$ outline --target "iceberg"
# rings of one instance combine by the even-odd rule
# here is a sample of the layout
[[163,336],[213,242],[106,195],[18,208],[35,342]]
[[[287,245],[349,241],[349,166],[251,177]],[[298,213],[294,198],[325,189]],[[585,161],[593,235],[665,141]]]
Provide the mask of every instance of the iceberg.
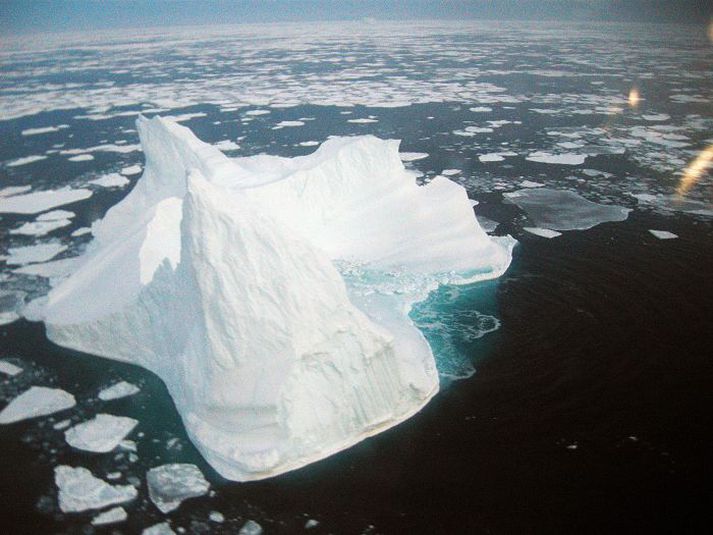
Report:
[[464,188],[441,175],[422,187],[416,184],[416,174],[405,169],[398,151],[399,141],[366,136],[328,139],[312,154],[291,159],[265,155],[230,159],[215,147],[198,140],[189,129],[165,118],[137,119],[137,127],[146,159],[145,171],[128,196],[92,226],[93,238],[74,273],[53,288],[44,302],[33,307],[33,317],[44,319],[48,337],[58,345],[146,367],[164,380],[190,437],[213,468],[227,479],[243,481],[271,477],[324,458],[395,425],[419,411],[438,390],[439,380],[431,348],[408,316],[412,306],[442,284],[466,284],[499,277],[509,265],[515,240],[510,237],[491,238],[479,227]]

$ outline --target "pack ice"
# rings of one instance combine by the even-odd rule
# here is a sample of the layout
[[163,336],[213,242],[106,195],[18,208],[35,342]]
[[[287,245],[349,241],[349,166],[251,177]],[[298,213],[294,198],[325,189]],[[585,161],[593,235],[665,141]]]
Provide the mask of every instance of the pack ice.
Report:
[[442,176],[421,187],[399,159],[398,141],[365,136],[329,139],[314,154],[290,159],[263,155],[229,160],[220,150],[197,139],[189,129],[163,118],[138,119],[137,126],[146,159],[145,171],[129,195],[92,228],[94,238],[75,272],[52,290],[39,313],[46,323],[49,338],[62,346],[144,366],[164,379],[193,442],[219,474],[234,480],[261,479],[304,466],[350,446],[413,415],[438,391],[438,376],[430,346],[408,317],[411,306],[441,284],[464,284],[500,276],[510,263],[513,238],[489,238],[478,225],[464,188]]

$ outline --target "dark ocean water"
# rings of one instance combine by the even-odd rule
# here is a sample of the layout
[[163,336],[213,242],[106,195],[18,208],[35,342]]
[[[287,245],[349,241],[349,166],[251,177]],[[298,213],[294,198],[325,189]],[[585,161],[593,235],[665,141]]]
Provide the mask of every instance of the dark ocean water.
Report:
[[[167,35],[109,35],[86,40],[71,38],[32,49],[14,42],[0,53],[0,187],[30,185],[34,190],[87,187],[88,181],[144,161],[140,151],[118,152],[91,148],[137,144],[133,111],[162,109],[161,115],[199,114],[182,122],[208,143],[231,140],[241,145],[230,156],[269,153],[292,157],[315,149],[298,143],[364,133],[403,140],[401,150],[429,155],[406,164],[427,180],[449,168],[475,201],[476,214],[498,223],[493,233],[519,239],[511,268],[499,280],[463,289],[442,288],[413,313],[435,350],[444,390],[413,418],[324,461],[264,482],[233,484],[215,474],[190,443],[163,382],[143,369],[59,348],[46,340],[43,325],[22,320],[0,327],[0,355],[23,367],[22,375],[0,379],[0,398],[8,401],[31,385],[57,386],[75,394],[79,405],[70,412],[0,427],[0,520],[6,533],[90,533],[92,513],[62,514],[58,508],[52,470],[58,463],[89,467],[98,476],[121,470],[123,482],[138,477],[139,499],[127,505],[128,521],[96,532],[134,533],[165,518],[147,498],[145,470],[167,462],[195,462],[211,482],[215,495],[189,500],[167,518],[188,533],[236,533],[248,518],[259,522],[267,533],[301,533],[308,518],[320,521],[309,533],[533,533],[700,532],[712,523],[713,365],[711,359],[713,304],[713,229],[710,216],[687,213],[670,201],[688,164],[713,143],[713,48],[699,27],[652,26],[454,25],[408,27],[277,27],[269,31],[224,29],[198,37],[183,29]],[[628,218],[546,240],[522,230],[535,222],[502,195],[519,189],[525,180],[580,194],[592,201],[631,208]],[[0,256],[12,248],[53,241],[69,247],[56,258],[77,255],[91,238],[69,235],[97,219],[126,194],[140,175],[130,175],[131,185],[114,189],[94,187],[90,199],[57,208],[76,212],[71,224],[40,238],[9,233],[36,216],[1,213]],[[140,421],[130,437],[138,442],[138,461],[131,462],[126,453],[90,454],[72,450],[52,424],[70,416],[77,423],[107,408]],[[41,295],[49,287],[46,279],[18,274],[0,260],[2,289]],[[140,385],[140,394],[107,404],[95,398],[99,389],[121,379]],[[526,159],[537,151],[588,156],[578,165],[545,164]],[[686,195],[710,210],[712,180],[708,169]],[[70,162],[67,149],[90,149],[91,161]],[[23,130],[67,124],[57,131],[23,136]],[[679,238],[659,241],[649,229],[673,231]],[[8,164],[34,154],[48,158],[16,167]],[[220,525],[207,521],[210,511],[222,511],[227,521]],[[302,120],[303,126],[272,129],[282,121]],[[631,194],[661,195],[643,203]],[[479,156],[508,152],[497,162]],[[628,96],[634,87],[642,97],[637,103]]]

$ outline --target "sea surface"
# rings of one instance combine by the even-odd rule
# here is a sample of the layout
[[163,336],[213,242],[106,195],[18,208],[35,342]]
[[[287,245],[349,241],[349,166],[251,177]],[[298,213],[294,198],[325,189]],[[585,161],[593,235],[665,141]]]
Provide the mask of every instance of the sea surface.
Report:
[[[257,25],[140,30],[1,39],[0,46],[0,286],[0,358],[23,369],[17,376],[0,375],[0,407],[32,385],[60,387],[77,397],[77,407],[63,413],[0,426],[0,531],[4,533],[134,533],[165,520],[179,533],[237,533],[248,519],[260,523],[265,533],[581,533],[701,532],[713,523],[713,179],[713,46],[704,26],[524,23],[366,23]],[[441,287],[411,313],[434,348],[443,389],[421,412],[402,424],[323,461],[264,482],[236,483],[223,480],[204,462],[189,440],[163,382],[144,369],[60,348],[47,340],[42,323],[13,319],[21,303],[45,295],[53,279],[71,271],[71,262],[92,240],[88,228],[131,190],[145,164],[134,123],[139,114],[171,116],[232,157],[266,153],[289,157],[308,154],[330,136],[372,135],[400,139],[403,162],[424,184],[442,173],[465,187],[482,226],[494,235],[513,235],[518,241],[511,267],[500,279],[467,287]],[[139,497],[126,505],[127,521],[103,528],[90,525],[96,512],[62,514],[58,506],[53,467],[63,464],[88,467],[98,478],[120,471],[117,483],[137,485]],[[104,411],[137,419],[136,452],[83,453],[70,447],[54,425],[68,417],[73,425]],[[162,515],[147,496],[146,470],[170,462],[195,463],[211,483],[211,494],[185,501],[177,511]],[[122,379],[140,387],[140,393],[109,403],[97,398],[98,391]],[[45,191],[46,208],[17,213],[18,197]],[[26,211],[39,203],[37,195],[20,201]],[[216,510],[224,516],[222,524],[208,518]]]

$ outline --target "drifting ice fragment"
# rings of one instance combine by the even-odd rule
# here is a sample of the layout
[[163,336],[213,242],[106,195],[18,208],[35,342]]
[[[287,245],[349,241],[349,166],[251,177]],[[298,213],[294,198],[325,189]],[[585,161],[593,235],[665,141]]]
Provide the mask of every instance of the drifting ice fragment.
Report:
[[105,453],[114,449],[133,429],[139,422],[133,418],[120,417],[102,413],[97,415],[92,419],[79,424],[65,431],[65,439],[70,446],[82,450],[100,453]]
[[64,512],[80,512],[92,509],[99,509],[107,506],[126,502],[135,499],[137,495],[137,489],[130,485],[111,485],[100,479],[93,476],[91,472],[85,468],[62,465],[55,468],[55,483],[59,490],[58,500],[60,509]]
[[20,291],[0,291],[0,325],[3,325],[11,323],[18,319],[19,319],[21,310],[24,305],[25,293]]
[[85,189],[77,189],[63,188],[58,190],[40,191],[25,194],[9,196],[0,198],[0,213],[8,213],[33,214],[46,211],[51,208],[71,203],[88,198],[92,195],[91,190]]
[[252,520],[248,520],[241,528],[238,533],[238,535],[261,535],[263,532],[261,525],[256,522]]
[[168,464],[148,470],[146,478],[150,497],[152,501],[161,512],[166,513],[177,509],[184,500],[204,495],[209,491],[210,485],[203,475],[199,468],[191,464]]
[[579,165],[583,163],[588,155],[584,154],[565,153],[561,154],[553,154],[545,152],[533,152],[525,158],[530,161],[548,164],[571,165]]
[[176,535],[175,531],[172,530],[168,522],[163,522],[144,529],[140,535]]
[[106,401],[122,398],[138,393],[141,389],[134,385],[125,381],[120,382],[115,384],[100,391],[98,395],[99,399]]
[[530,188],[504,194],[507,200],[524,210],[532,221],[539,227],[547,229],[566,230],[585,230],[604,222],[623,221],[627,219],[630,210],[619,206],[597,204],[588,200],[573,192],[556,190],[545,188]]
[[527,232],[541,237],[548,238],[554,238],[562,235],[561,233],[550,229],[535,227],[522,227]]
[[675,234],[668,231],[660,230],[654,230],[650,229],[649,232],[654,236],[659,239],[665,240],[678,238],[678,235]]
[[44,416],[65,410],[75,406],[76,402],[74,396],[60,389],[37,386],[33,386],[11,401],[0,413],[0,424],[8,424],[26,419]]
[[23,369],[5,360],[0,360],[0,373],[10,376],[15,376],[22,372]]
[[131,182],[123,175],[118,173],[110,173],[110,174],[102,176],[96,179],[89,181],[89,184],[95,185],[106,188],[120,188],[125,186]]
[[127,513],[123,507],[119,506],[99,514],[92,519],[91,524],[96,526],[97,525],[104,525],[116,523],[125,521],[128,517]]
[[[137,126],[147,160],[144,173],[128,196],[93,226],[94,240],[75,273],[51,291],[43,314],[49,338],[60,345],[140,365],[152,370],[165,381],[192,440],[210,463],[224,477],[237,480],[260,479],[295,469],[340,451],[413,415],[438,391],[438,377],[431,348],[408,316],[411,306],[441,284],[464,284],[498,277],[509,266],[514,239],[488,237],[478,225],[464,188],[441,176],[420,187],[399,159],[398,143],[369,136],[329,139],[311,155],[289,159],[263,155],[230,160],[215,147],[201,142],[186,128],[160,118],[138,119]],[[376,289],[388,280],[388,297]]]
[[67,249],[67,247],[58,242],[50,242],[46,243],[8,249],[9,255],[6,260],[8,265],[21,265],[38,262],[44,262],[50,260],[60,253]]

